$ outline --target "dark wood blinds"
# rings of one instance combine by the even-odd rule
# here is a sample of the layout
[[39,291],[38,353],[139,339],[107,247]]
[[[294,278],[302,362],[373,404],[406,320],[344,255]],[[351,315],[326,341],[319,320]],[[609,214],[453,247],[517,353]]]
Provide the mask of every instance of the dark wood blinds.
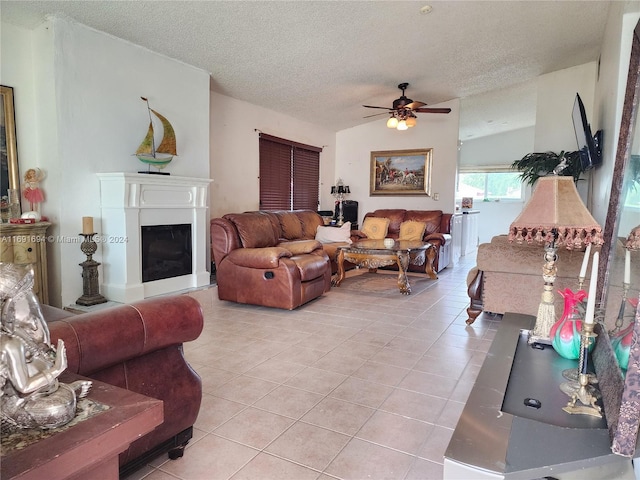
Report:
[[319,194],[319,156],[321,148],[310,146],[260,133],[259,147],[260,159],[260,209],[265,210],[317,209]]
[[317,210],[319,197],[319,153],[308,150],[302,148],[294,147],[293,152],[293,210],[304,209]]
[[288,193],[291,188],[291,147],[283,144],[267,140],[260,138],[260,209],[265,210],[291,210],[291,202]]

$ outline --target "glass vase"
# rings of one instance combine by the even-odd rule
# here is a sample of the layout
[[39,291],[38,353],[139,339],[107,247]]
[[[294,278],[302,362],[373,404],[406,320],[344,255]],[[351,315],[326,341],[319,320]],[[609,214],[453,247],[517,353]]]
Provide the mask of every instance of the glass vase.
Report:
[[569,359],[578,359],[580,355],[581,336],[582,326],[582,318],[579,311],[578,306],[586,297],[586,293],[583,289],[575,292],[567,288],[563,291],[558,291],[564,297],[564,308],[562,316],[552,327],[549,335],[551,339],[553,347],[560,356]]

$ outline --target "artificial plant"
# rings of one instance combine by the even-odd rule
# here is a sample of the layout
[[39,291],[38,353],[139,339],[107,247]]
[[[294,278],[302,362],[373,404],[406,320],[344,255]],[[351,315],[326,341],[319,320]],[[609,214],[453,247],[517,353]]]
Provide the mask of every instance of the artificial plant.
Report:
[[532,186],[539,178],[552,173],[560,164],[564,162],[564,168],[558,169],[557,174],[563,176],[572,176],[576,184],[581,175],[584,171],[581,160],[579,151],[574,151],[568,152],[562,151],[559,153],[549,151],[540,153],[529,153],[519,160],[514,161],[511,165],[511,169],[520,171],[522,181]]

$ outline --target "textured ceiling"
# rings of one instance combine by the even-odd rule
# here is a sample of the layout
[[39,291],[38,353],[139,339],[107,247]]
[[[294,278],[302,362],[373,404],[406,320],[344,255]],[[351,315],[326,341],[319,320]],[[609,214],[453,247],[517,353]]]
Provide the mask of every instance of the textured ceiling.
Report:
[[[337,131],[384,117],[362,118],[376,112],[363,108],[363,104],[387,106],[400,95],[397,84],[409,81],[408,97],[431,105],[461,97],[461,140],[533,125],[535,117],[535,77],[598,59],[610,1],[592,1],[250,1],[0,1],[1,20],[26,28],[34,28],[50,14],[62,14],[89,26],[195,66],[212,74],[211,90]],[[428,4],[434,7],[429,14],[421,14],[421,7]]]

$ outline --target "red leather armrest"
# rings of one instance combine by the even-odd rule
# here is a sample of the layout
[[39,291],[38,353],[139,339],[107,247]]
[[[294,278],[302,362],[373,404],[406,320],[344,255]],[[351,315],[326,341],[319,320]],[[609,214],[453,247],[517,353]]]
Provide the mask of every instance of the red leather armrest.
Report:
[[194,340],[200,335],[203,327],[203,319],[200,304],[193,298],[186,295],[179,295],[145,300],[96,312],[82,314],[49,323],[52,344],[56,345],[58,339],[63,339],[66,347],[69,371],[83,375],[91,375],[91,373],[162,348]]

